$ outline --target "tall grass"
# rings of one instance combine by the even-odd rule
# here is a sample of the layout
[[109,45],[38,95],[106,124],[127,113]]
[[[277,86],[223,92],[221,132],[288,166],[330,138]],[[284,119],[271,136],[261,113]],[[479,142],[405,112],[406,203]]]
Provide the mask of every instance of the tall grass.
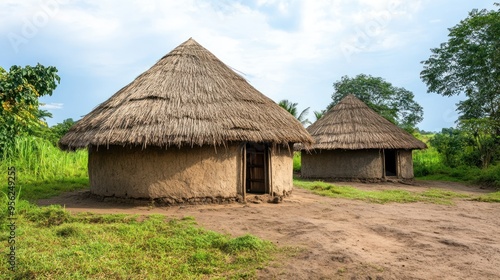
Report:
[[8,148],[3,155],[0,165],[2,170],[6,170],[8,166],[15,166],[20,179],[32,180],[36,181],[58,179],[68,177],[78,177],[87,176],[87,154],[86,150],[79,150],[75,152],[64,152],[54,146],[47,140],[31,136],[17,138],[14,145]]
[[[7,182],[7,168],[13,165],[16,169],[17,185],[22,188],[21,198],[31,200],[53,196],[61,192],[82,188],[88,186],[87,162],[88,158],[86,150],[81,150],[74,152],[64,152],[53,145],[50,141],[32,136],[18,137],[13,146],[7,148],[2,157],[0,163],[0,181]],[[3,192],[5,188],[0,188]]]
[[435,173],[442,167],[440,156],[437,150],[432,147],[427,148],[429,149],[423,150],[414,150],[413,152],[414,174],[416,177],[420,177]]

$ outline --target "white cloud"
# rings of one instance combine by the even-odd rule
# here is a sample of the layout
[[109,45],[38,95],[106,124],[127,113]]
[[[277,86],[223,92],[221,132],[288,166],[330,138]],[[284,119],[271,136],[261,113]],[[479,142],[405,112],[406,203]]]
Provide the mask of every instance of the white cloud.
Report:
[[40,109],[49,110],[54,110],[63,109],[64,105],[63,103],[47,103],[40,106]]
[[[45,59],[59,68],[64,81],[64,71],[72,71],[74,79],[65,91],[70,92],[81,101],[75,101],[75,107],[90,100],[103,100],[108,88],[118,89],[142,72],[177,45],[192,37],[230,66],[239,71],[258,89],[275,100],[287,98],[305,107],[312,106],[311,111],[322,109],[329,98],[332,83],[343,75],[368,71],[377,67],[389,68],[390,63],[402,63],[381,60],[379,56],[402,52],[407,56],[415,55],[403,51],[429,41],[429,23],[438,23],[432,18],[442,18],[442,24],[446,24],[447,15],[425,13],[429,17],[422,20],[422,13],[431,7],[447,5],[427,0],[410,1],[396,0],[359,0],[355,1],[339,0],[324,1],[292,0],[263,0],[245,1],[215,0],[141,0],[122,1],[116,0],[47,0],[35,1],[1,0],[0,5],[0,34],[5,39],[9,32],[21,33],[25,19],[30,20],[42,10],[43,3],[60,3],[43,26],[37,26],[38,32],[19,48],[19,54],[9,55],[6,63],[14,63],[27,57],[34,61]],[[97,104],[91,104],[78,115],[85,114]],[[73,105],[67,100],[57,100],[67,105],[62,111]],[[433,46],[424,45],[421,49],[428,49]],[[7,53],[13,48],[0,50]],[[91,91],[83,90],[90,85]],[[77,86],[80,81],[85,86]]]

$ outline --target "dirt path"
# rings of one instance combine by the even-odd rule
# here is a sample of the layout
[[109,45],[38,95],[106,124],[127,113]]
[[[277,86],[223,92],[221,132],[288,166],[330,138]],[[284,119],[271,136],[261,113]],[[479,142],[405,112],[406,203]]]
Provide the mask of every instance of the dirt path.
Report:
[[[230,234],[235,236],[250,233],[275,243],[300,248],[299,252],[295,257],[275,262],[260,272],[259,276],[264,279],[500,279],[500,204],[456,200],[455,205],[449,206],[419,203],[400,204],[394,203],[381,205],[350,200],[321,197],[300,189],[295,189],[292,196],[280,204],[247,204],[158,207],[136,207],[107,202],[101,202],[86,198],[81,192],[70,193],[51,199],[40,201],[40,205],[63,204],[69,211],[76,212],[88,211],[102,213],[119,213],[142,214],[160,213],[170,217],[194,216],[200,226],[216,231]],[[434,187],[452,189],[467,193],[480,194],[488,191],[473,187],[452,183],[420,182],[417,187],[398,184],[353,184],[360,188],[400,188],[412,190]]]

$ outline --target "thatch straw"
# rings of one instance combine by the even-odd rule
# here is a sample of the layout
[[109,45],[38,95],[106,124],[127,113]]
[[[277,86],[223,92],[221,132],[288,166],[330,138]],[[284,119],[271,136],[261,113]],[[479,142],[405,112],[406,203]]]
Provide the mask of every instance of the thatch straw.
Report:
[[316,149],[344,149],[348,150],[369,149],[426,149],[426,144],[420,141],[404,130],[398,127],[378,114],[353,95],[348,95],[326,113],[323,117],[307,128],[307,130],[311,135],[315,141],[311,148]]
[[312,139],[298,121],[290,114],[254,88],[242,77],[236,73],[193,39],[189,39],[167,54],[153,66],[77,122],[59,142],[61,149],[71,149],[85,147],[91,145],[156,146],[160,147],[179,146],[225,145],[229,142],[237,141],[262,142],[287,145],[291,143],[311,143]]

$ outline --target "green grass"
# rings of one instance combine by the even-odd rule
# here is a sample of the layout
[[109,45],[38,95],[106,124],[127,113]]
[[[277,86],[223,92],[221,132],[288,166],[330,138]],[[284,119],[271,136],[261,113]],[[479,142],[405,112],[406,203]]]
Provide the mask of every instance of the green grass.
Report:
[[309,181],[294,179],[294,185],[301,188],[310,190],[315,193],[324,196],[339,198],[344,198],[365,201],[375,203],[389,203],[394,202],[399,203],[424,202],[438,204],[453,204],[453,198],[469,198],[469,195],[437,189],[431,189],[421,192],[413,192],[405,190],[378,190],[368,191],[362,190],[349,186],[340,186],[318,181]]
[[[72,215],[60,206],[39,207],[29,202],[58,195],[65,192],[88,187],[87,162],[87,154],[85,150],[70,153],[61,151],[46,140],[33,137],[21,137],[3,156],[0,163],[1,174],[0,180],[7,182],[7,168],[12,166],[16,167],[17,182],[16,189],[20,195],[16,201],[17,220],[16,253],[18,263],[16,273],[7,272],[8,264],[5,260],[0,262],[0,279],[217,279],[256,279],[256,271],[264,266],[275,256],[286,253],[286,249],[278,249],[271,243],[251,235],[245,235],[234,238],[198,227],[193,219],[188,217],[181,220],[165,220],[164,216],[152,215],[139,223],[137,216],[117,215],[101,215],[88,213]],[[0,249],[2,253],[8,251],[7,226],[7,183],[0,187],[0,195]]]
[[[163,215],[152,215],[139,223],[136,216],[118,215],[100,215],[88,213],[71,215],[59,206],[40,207],[24,202],[19,204],[19,213],[17,221],[16,254],[18,263],[16,272],[7,272],[8,266],[6,261],[0,262],[0,279],[209,279],[256,279],[256,271],[264,266],[280,252],[273,244],[251,235],[245,235],[234,238],[198,227],[192,218],[166,220]],[[7,235],[1,234],[0,244],[4,244],[2,250],[7,249]],[[2,229],[6,228],[5,210],[0,224]],[[7,201],[0,201],[5,206]]]
[[[64,192],[80,189],[87,188],[89,184],[87,169],[87,150],[79,150],[75,152],[64,152],[54,146],[47,140],[31,136],[17,138],[14,146],[10,147],[4,154],[0,162],[0,170],[4,170],[0,175],[0,181],[7,182],[7,168],[11,166],[16,167],[17,187],[22,189],[21,194],[21,199],[26,199],[34,202],[36,199],[52,197]],[[6,188],[1,187],[0,190],[5,192]]]
[[30,136],[26,136],[17,138],[14,145],[4,153],[0,163],[0,167],[5,169],[9,166],[14,166],[17,170],[19,180],[24,181],[37,181],[58,179],[62,178],[87,177],[87,150],[79,150],[75,152],[64,152],[54,146],[47,140]]
[[473,199],[473,200],[483,202],[491,202],[500,203],[500,191],[496,191],[498,192],[495,192],[484,195],[474,198]]

